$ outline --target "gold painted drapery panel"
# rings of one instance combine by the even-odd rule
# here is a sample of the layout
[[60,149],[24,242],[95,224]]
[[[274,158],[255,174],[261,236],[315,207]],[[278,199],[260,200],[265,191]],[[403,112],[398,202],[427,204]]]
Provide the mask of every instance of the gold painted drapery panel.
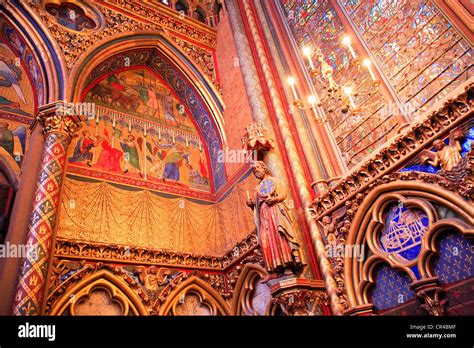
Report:
[[76,240],[133,246],[203,255],[220,256],[253,230],[254,226],[250,209],[245,205],[246,190],[254,186],[254,177],[249,177],[235,185],[232,191],[220,202],[213,204],[205,204],[178,197],[170,198],[145,190],[123,189],[104,182],[85,182],[67,178],[65,181],[58,232],[58,237]]

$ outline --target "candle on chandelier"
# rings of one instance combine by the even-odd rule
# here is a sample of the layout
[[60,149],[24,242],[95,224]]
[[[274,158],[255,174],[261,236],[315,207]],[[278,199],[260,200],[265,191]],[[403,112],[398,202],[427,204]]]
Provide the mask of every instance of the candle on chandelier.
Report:
[[346,87],[344,88],[344,92],[348,97],[350,102],[350,106],[353,108],[357,107],[355,105],[354,99],[352,95],[352,88],[350,87]]
[[310,95],[308,98],[308,102],[311,107],[315,118],[318,122],[318,123],[322,123],[320,115],[319,115],[316,107],[318,103],[318,102],[317,98],[313,95]]
[[116,126],[116,116],[115,115],[113,116],[113,120],[112,125],[114,129]]
[[146,138],[147,134],[147,127],[145,122],[144,124],[143,131],[144,131],[144,135]]
[[369,58],[365,59],[363,63],[364,63],[365,67],[366,66],[373,81],[376,81],[376,77],[373,71],[371,66],[371,62]]
[[304,47],[303,50],[303,54],[307,57],[311,70],[314,70],[315,68],[312,59],[312,51],[310,47]]
[[351,54],[354,59],[356,58],[356,54],[351,44],[351,40],[350,36],[345,35],[343,39],[343,44],[345,44],[348,48]]
[[288,79],[288,83],[290,84],[295,100],[299,100],[298,94],[297,93],[295,87],[296,80],[292,77],[289,77]]

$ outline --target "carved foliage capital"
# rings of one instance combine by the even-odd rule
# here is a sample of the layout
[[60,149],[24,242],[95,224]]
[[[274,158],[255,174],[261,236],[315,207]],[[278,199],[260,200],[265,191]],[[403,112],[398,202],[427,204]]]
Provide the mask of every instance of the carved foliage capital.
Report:
[[81,127],[80,118],[75,114],[74,105],[63,102],[57,102],[40,107],[37,118],[37,122],[43,127],[42,131],[45,136],[52,133],[58,133],[63,134],[71,138],[75,137]]

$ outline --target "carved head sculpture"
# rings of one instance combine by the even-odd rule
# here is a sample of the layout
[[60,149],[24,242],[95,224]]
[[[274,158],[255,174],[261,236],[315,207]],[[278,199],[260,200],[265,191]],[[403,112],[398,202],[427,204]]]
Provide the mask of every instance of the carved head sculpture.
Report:
[[261,179],[262,179],[266,176],[264,175],[269,175],[271,174],[270,171],[265,163],[261,161],[255,161],[254,163],[253,172],[256,178]]
[[441,140],[438,139],[433,142],[433,144],[434,148],[438,151],[442,150],[445,144],[443,144],[445,143]]

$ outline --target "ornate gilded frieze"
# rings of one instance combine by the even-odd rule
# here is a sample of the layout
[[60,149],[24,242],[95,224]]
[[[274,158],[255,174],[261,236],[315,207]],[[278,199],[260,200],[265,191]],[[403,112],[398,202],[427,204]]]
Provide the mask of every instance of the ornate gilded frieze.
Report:
[[[140,31],[152,31],[165,36],[172,40],[202,71],[218,88],[216,77],[213,54],[216,44],[216,32],[211,29],[198,28],[193,22],[181,20],[179,14],[159,12],[142,4],[136,2],[132,4],[126,1],[108,1],[94,4],[98,9],[94,12],[98,18],[93,21],[101,24],[86,30],[73,30],[68,26],[61,25],[55,16],[49,12],[37,1],[29,0],[28,4],[40,18],[56,40],[65,60],[67,68],[71,69],[77,60],[93,45],[101,40],[105,40],[115,35]],[[141,20],[136,20],[137,15]]]
[[134,15],[147,22],[154,23],[158,26],[182,36],[187,37],[208,47],[214,49],[216,46],[216,31],[209,27],[205,27],[181,16],[178,12],[170,11],[163,11],[166,9],[161,7],[158,9],[145,3],[137,2],[132,2],[125,0],[106,0],[102,2],[106,6],[108,5],[120,9],[125,13]]
[[238,243],[230,250],[222,256],[212,256],[196,255],[185,253],[163,250],[156,250],[144,248],[88,242],[75,241],[61,238],[58,238],[55,245],[55,253],[56,257],[65,258],[93,260],[148,265],[157,265],[172,267],[182,267],[190,269],[202,269],[225,270],[252,253],[257,246],[257,241],[256,234],[252,233],[243,240]]

